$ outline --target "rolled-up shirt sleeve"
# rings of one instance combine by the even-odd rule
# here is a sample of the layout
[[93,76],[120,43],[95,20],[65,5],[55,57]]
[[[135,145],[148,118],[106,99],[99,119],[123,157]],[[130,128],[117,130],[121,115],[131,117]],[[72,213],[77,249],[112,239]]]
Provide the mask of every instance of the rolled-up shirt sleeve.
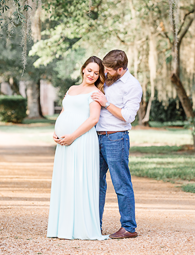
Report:
[[136,83],[132,86],[129,89],[125,94],[123,98],[124,107],[121,109],[121,113],[126,122],[131,123],[135,120],[135,116],[136,116],[138,110],[139,110],[142,94],[142,90],[141,86],[138,81],[137,83]]

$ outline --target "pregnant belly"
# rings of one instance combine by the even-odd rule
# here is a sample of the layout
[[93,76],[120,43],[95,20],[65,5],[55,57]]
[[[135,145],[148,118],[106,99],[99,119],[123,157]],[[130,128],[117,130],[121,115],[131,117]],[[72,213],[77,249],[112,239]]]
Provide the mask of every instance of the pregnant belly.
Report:
[[64,135],[73,133],[85,120],[84,120],[81,118],[78,119],[70,113],[64,112],[60,114],[56,121],[55,126],[55,131],[56,135],[60,138]]

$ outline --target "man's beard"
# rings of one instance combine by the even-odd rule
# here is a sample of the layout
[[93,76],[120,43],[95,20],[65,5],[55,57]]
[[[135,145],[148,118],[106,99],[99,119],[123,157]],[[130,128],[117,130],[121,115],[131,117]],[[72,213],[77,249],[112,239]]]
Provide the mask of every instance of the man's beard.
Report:
[[120,75],[116,73],[115,75],[111,76],[111,75],[107,73],[105,80],[105,84],[108,86],[112,85],[112,84],[118,80],[121,76]]

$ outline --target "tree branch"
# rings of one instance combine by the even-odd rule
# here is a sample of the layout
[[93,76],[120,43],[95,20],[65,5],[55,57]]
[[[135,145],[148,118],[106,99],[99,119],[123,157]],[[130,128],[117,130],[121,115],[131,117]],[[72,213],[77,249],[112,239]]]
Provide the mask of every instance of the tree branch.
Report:
[[194,13],[195,9],[192,9],[190,12],[186,13],[183,19],[183,21],[178,31],[178,36],[181,31],[184,25],[185,21],[188,16],[189,15],[193,13]]
[[181,42],[184,37],[188,31],[194,19],[195,18],[191,18],[185,28],[181,34],[179,39],[178,40],[178,45],[182,43]]
[[158,34],[162,36],[163,34],[168,40],[171,46],[173,43],[172,44],[171,40],[168,35],[168,32],[162,32]]
[[125,41],[120,38],[118,34],[116,34],[117,37],[122,44],[127,45],[128,45]]
[[174,12],[174,8],[172,8],[171,18],[172,18],[173,34],[175,38],[176,25],[175,22]]

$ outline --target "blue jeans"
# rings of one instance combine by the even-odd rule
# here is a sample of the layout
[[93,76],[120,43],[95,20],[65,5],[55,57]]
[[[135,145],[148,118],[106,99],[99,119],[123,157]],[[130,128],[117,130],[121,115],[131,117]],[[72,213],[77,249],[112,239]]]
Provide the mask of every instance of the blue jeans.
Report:
[[132,185],[130,171],[128,166],[129,158],[129,148],[130,148],[128,131],[123,132],[119,132],[112,134],[98,135],[100,148],[100,195],[99,199],[100,217],[100,226],[102,229],[102,220],[104,209],[105,201],[107,186],[106,178],[106,174],[109,168],[112,182],[118,199],[119,210],[121,217],[120,221],[123,228],[130,232],[135,232],[135,228],[137,227],[135,217],[135,204],[133,187]]

